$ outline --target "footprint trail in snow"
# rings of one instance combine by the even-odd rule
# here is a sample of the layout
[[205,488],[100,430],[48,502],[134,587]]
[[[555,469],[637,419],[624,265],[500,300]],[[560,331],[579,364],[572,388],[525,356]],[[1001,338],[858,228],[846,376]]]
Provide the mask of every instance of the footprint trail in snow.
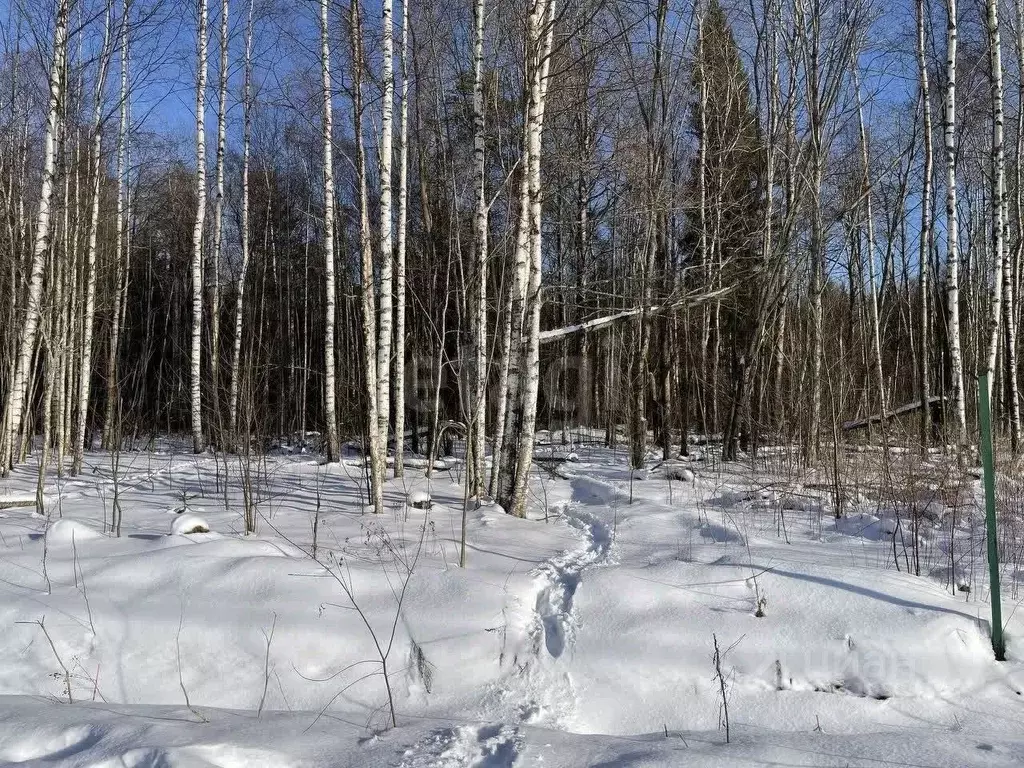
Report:
[[584,547],[558,556],[538,568],[537,572],[547,583],[539,592],[535,609],[541,623],[545,647],[549,655],[555,659],[560,658],[573,639],[575,624],[573,613],[573,600],[585,568],[605,560],[611,547],[611,532],[606,524],[593,514],[580,509],[573,503],[566,508],[565,514],[568,524],[584,532],[586,538]]
[[584,509],[580,501],[571,501],[565,506],[564,517],[567,524],[583,534],[581,545],[551,558],[534,570],[538,590],[529,616],[525,616],[525,644],[513,659],[514,671],[493,689],[483,709],[488,715],[557,727],[563,726],[575,711],[576,695],[570,675],[559,662],[574,646],[578,619],[574,612],[574,599],[586,569],[606,562],[612,545],[612,529],[594,512]]
[[434,731],[404,752],[401,768],[512,768],[517,762],[522,746],[522,740],[518,728],[506,725],[494,724],[483,726],[464,726],[453,728],[444,728]]

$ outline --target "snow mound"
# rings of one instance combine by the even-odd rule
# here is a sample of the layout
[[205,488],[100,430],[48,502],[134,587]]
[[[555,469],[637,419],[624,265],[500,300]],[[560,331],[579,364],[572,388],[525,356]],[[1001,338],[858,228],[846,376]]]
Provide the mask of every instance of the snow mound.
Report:
[[185,535],[199,533],[210,533],[210,527],[204,518],[194,514],[181,514],[174,519],[171,526],[171,535]]
[[431,495],[425,490],[418,489],[409,492],[407,499],[408,504],[414,508],[419,509],[429,509],[431,506]]
[[660,473],[663,478],[670,481],[693,482],[695,477],[694,472],[679,461],[667,461],[662,464],[660,468]]
[[69,545],[75,542],[80,542],[84,540],[103,538],[101,533],[81,522],[70,519],[60,519],[51,524],[46,531],[45,537],[48,545],[61,544]]
[[33,507],[36,503],[35,497],[28,495],[0,495],[0,509],[7,509],[23,507]]
[[738,543],[743,544],[745,540],[744,536],[734,527],[707,521],[699,527],[699,531],[702,538],[712,543]]
[[86,725],[77,725],[54,733],[52,727],[40,727],[27,734],[0,752],[0,758],[11,763],[24,763],[37,761],[52,762],[84,750],[101,739],[103,734],[100,729]]

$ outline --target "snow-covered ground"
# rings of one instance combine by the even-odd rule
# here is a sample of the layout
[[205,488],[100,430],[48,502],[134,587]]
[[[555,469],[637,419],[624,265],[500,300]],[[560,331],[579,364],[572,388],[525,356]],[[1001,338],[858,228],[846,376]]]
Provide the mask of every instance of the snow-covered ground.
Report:
[[[1010,766],[1024,764],[1024,671],[1018,639],[1024,631],[1010,588],[1004,594],[1009,661],[992,660],[982,562],[972,565],[969,593],[947,589],[937,567],[948,555],[947,517],[936,513],[918,534],[929,554],[921,577],[895,570],[890,522],[880,504],[856,499],[838,523],[827,510],[827,495],[806,489],[781,492],[764,476],[710,462],[676,462],[631,478],[623,451],[574,445],[570,462],[541,461],[532,482],[531,520],[512,519],[495,506],[468,505],[467,569],[458,568],[464,490],[457,461],[425,478],[421,461],[387,486],[385,515],[367,514],[364,472],[354,459],[325,467],[308,455],[278,455],[251,462],[163,451],[89,455],[81,477],[47,480],[44,516],[35,513],[35,469],[21,468],[0,486],[0,763],[99,767],[242,766],[478,766]],[[244,535],[243,485],[249,485],[259,526],[255,535]],[[717,641],[728,712],[728,745],[721,685],[713,661]],[[120,538],[108,532],[117,499],[123,518]],[[951,529],[977,527],[977,515],[965,511]],[[538,457],[570,454],[560,447],[539,450]]]

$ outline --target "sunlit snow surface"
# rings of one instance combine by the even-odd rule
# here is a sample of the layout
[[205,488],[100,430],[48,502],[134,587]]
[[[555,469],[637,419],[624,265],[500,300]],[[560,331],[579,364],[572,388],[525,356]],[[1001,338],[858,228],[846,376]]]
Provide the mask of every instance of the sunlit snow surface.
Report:
[[[750,466],[683,460],[631,477],[624,453],[587,443],[539,447],[528,521],[509,517],[496,505],[469,503],[466,570],[458,568],[464,473],[453,459],[425,478],[424,462],[408,461],[405,480],[389,480],[383,516],[368,514],[364,469],[355,456],[325,467],[309,454],[273,456],[246,472],[259,519],[256,535],[244,535],[243,474],[238,460],[175,453],[172,445],[121,454],[116,473],[109,455],[90,453],[80,477],[49,478],[42,516],[33,507],[36,467],[20,467],[0,488],[0,567],[0,764],[118,767],[375,766],[498,768],[502,766],[1008,766],[1024,764],[1024,676],[1017,639],[1024,629],[1010,586],[1003,587],[1010,661],[996,664],[989,645],[984,562],[956,559],[956,582],[968,579],[973,591],[953,594],[941,573],[950,529],[941,514],[916,534],[929,543],[921,577],[908,575],[899,537],[900,572],[893,563],[892,518],[881,503],[855,499],[837,523],[824,493],[751,474]],[[731,742],[726,745],[719,684],[712,663],[714,634],[724,654]],[[385,650],[399,727],[391,728],[377,645],[360,612]],[[187,514],[200,518],[212,532],[170,536]],[[107,532],[116,496],[124,516],[120,539]],[[976,516],[963,512],[960,535],[979,540]],[[429,493],[430,510],[407,503]]]

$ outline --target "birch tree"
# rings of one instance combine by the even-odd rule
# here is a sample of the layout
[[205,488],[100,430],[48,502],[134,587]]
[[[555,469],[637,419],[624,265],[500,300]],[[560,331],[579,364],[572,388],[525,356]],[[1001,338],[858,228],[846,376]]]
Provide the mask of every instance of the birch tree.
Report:
[[120,71],[119,118],[116,165],[117,189],[114,254],[114,302],[111,314],[111,329],[107,362],[106,407],[103,425],[103,447],[108,450],[114,449],[115,420],[119,417],[118,359],[128,283],[128,253],[125,247],[126,237],[126,219],[130,219],[129,197],[126,176],[128,164],[129,95],[129,45],[131,24],[130,13],[130,0],[123,0],[120,27]]
[[923,134],[923,159],[921,205],[921,217],[918,254],[920,303],[919,308],[920,338],[919,365],[919,389],[922,405],[920,415],[919,436],[923,452],[929,443],[930,417],[929,399],[930,395],[929,364],[930,314],[929,310],[930,282],[929,266],[931,259],[930,253],[932,244],[932,194],[933,154],[931,97],[928,60],[926,54],[925,0],[915,0],[919,87],[919,101],[922,112]]
[[[250,258],[250,162],[252,123],[252,53],[254,0],[249,0],[245,39],[243,86],[243,145],[242,152],[240,233],[241,266],[237,282],[234,318],[229,398],[229,433],[237,451],[238,407],[243,317],[245,306],[246,283]],[[328,86],[325,96],[325,109],[330,109],[329,80],[331,74],[327,71]],[[331,147],[325,144],[325,161]],[[324,55],[324,59],[329,58],[329,51]]]
[[1003,79],[998,9],[997,0],[986,0],[986,28],[988,37],[989,71],[991,94],[991,175],[990,204],[992,212],[991,229],[990,233],[994,275],[989,296],[989,313],[987,323],[988,342],[983,371],[989,373],[989,396],[994,383],[1006,267],[1006,251],[1004,247],[1005,189]]
[[397,238],[395,256],[395,325],[394,376],[395,440],[394,474],[396,478],[404,476],[405,403],[406,397],[405,381],[406,327],[406,260],[408,216],[409,112],[409,72],[408,67],[409,45],[409,0],[402,0],[401,67],[399,177]]
[[22,430],[30,378],[30,366],[35,351],[41,315],[41,302],[45,276],[46,258],[50,239],[52,202],[56,169],[56,144],[59,116],[65,96],[65,69],[67,50],[70,0],[57,0],[55,11],[52,55],[48,81],[49,95],[43,150],[42,176],[27,286],[27,297],[24,323],[20,330],[20,338],[12,382],[5,407],[3,443],[0,447],[0,468],[5,476],[20,452],[18,440]]
[[222,429],[220,417],[220,269],[223,241],[223,221],[225,206],[225,169],[226,151],[229,29],[229,0],[222,0],[219,33],[219,51],[218,116],[215,178],[216,190],[213,230],[213,248],[211,269],[212,287],[210,313],[211,325],[210,340],[211,352],[212,408],[218,431]]
[[336,345],[335,333],[336,299],[334,235],[335,198],[333,160],[333,120],[331,78],[331,63],[329,37],[329,0],[320,0],[320,11],[321,79],[323,103],[322,127],[324,208],[323,241],[326,299],[325,305],[324,346],[325,367],[324,386],[325,419],[327,436],[326,447],[328,459],[334,461],[340,459],[340,443],[336,399]]
[[97,278],[96,272],[97,246],[101,200],[101,180],[105,175],[102,163],[103,98],[108,66],[111,54],[112,0],[107,0],[104,21],[103,41],[97,65],[98,69],[93,94],[92,137],[89,158],[89,169],[92,181],[85,272],[85,291],[80,350],[76,417],[73,436],[73,474],[81,473],[84,454],[86,426],[88,418],[92,373],[92,354]]
[[[964,366],[992,374],[998,423],[1019,450],[1017,359],[1024,203],[1024,84],[1012,82],[1024,53],[1024,3],[985,3],[970,30],[969,68],[958,48],[955,0],[945,0],[945,44],[932,36],[927,0],[915,0],[915,93],[875,88],[877,73],[907,64],[857,0],[755,0],[681,7],[659,0],[645,6],[555,7],[554,0],[524,0],[514,11],[475,0],[459,23],[441,6],[335,6],[320,0],[317,61],[290,60],[295,77],[256,85],[253,0],[243,8],[196,0],[196,67],[177,86],[196,90],[196,145],[168,146],[150,112],[132,116],[132,82],[148,78],[148,4],[103,0],[69,32],[72,3],[52,0],[45,57],[52,104],[37,103],[24,30],[8,36],[0,71],[0,242],[0,292],[0,456],[5,470],[35,447],[44,479],[67,453],[81,469],[91,426],[103,420],[103,446],[115,448],[121,435],[192,431],[193,448],[240,446],[240,435],[301,433],[315,421],[331,461],[340,458],[342,436],[365,437],[368,500],[381,510],[390,437],[395,437],[395,476],[403,475],[407,418],[417,453],[423,425],[434,455],[456,420],[467,428],[467,494],[485,495],[487,452],[494,452],[489,489],[511,514],[524,514],[538,418],[569,445],[571,429],[600,428],[611,446],[627,431],[632,464],[643,462],[653,438],[666,456],[694,423],[721,434],[726,462],[770,437],[806,446],[805,461],[822,468],[821,446],[841,441],[843,424],[948,394],[950,444],[967,442]],[[345,97],[354,99],[336,136],[331,41],[343,33]],[[237,165],[231,156],[231,45],[238,44],[241,119]],[[216,165],[201,183],[207,87],[217,112]],[[999,48],[999,12],[1016,14],[1016,61],[1006,66]],[[912,417],[922,450],[936,437],[927,406]],[[419,372],[430,417],[404,406]],[[302,113],[311,95],[324,103],[320,122]],[[938,183],[945,189],[946,219],[938,213]],[[324,387],[323,402],[311,402],[308,387]],[[120,46],[120,87],[110,82]],[[858,51],[873,51],[870,76]]]
[[390,399],[391,354],[393,327],[393,211],[392,190],[394,79],[393,0],[382,0],[382,71],[383,91],[381,111],[381,137],[379,151],[380,191],[380,292],[376,370],[377,374],[377,407],[379,440],[383,440],[386,447],[389,423]]
[[207,35],[208,13],[207,0],[198,0],[196,107],[196,213],[192,239],[192,319],[191,342],[191,422],[194,453],[202,453],[205,449],[202,407],[202,371],[203,289],[203,243],[206,208],[206,147],[205,124],[205,95],[207,79]]
[[998,4],[996,0],[987,0],[986,26],[988,34],[992,112],[991,191],[992,222],[991,233],[994,276],[990,293],[988,327],[988,347],[985,368],[987,372],[990,398],[994,382],[999,342],[1000,322],[1006,339],[1004,353],[1006,357],[1007,407],[1010,422],[1012,450],[1016,454],[1019,449],[1020,416],[1016,374],[1013,281],[1011,266],[1011,253],[1006,243],[1007,218],[1007,197],[1005,185],[1004,103],[1003,73]]
[[1015,170],[1015,201],[1017,233],[1011,258],[1012,264],[1012,279],[1010,283],[1010,294],[1005,298],[1007,335],[1006,333],[1008,396],[1010,406],[1011,440],[1011,449],[1015,454],[1021,451],[1020,427],[1019,378],[1016,361],[1017,343],[1016,336],[1020,315],[1015,299],[1019,300],[1021,270],[1024,269],[1024,74],[1024,0],[1016,0],[1016,48],[1018,71]]
[[526,117],[524,128],[523,178],[520,191],[520,211],[517,226],[515,258],[515,285],[512,308],[512,322],[518,326],[517,343],[509,354],[518,356],[518,365],[509,372],[506,416],[497,501],[511,514],[522,517],[526,514],[526,492],[534,445],[537,397],[539,385],[539,359],[542,255],[541,228],[542,223],[541,156],[545,104],[549,82],[550,57],[554,34],[555,0],[533,0],[527,22],[527,40],[524,76],[528,85]]
[[382,434],[379,410],[377,365],[379,358],[374,287],[373,253],[371,237],[365,142],[363,134],[363,85],[364,55],[362,39],[360,6],[358,0],[350,0],[350,26],[352,41],[352,72],[353,123],[356,147],[356,178],[359,212],[359,230],[363,335],[363,353],[365,393],[367,403],[366,424],[371,502],[376,514],[383,514],[383,486],[385,474],[386,434]]
[[947,331],[949,350],[951,385],[950,400],[954,418],[955,444],[962,450],[967,441],[963,364],[960,327],[959,238],[957,195],[956,96],[958,25],[956,0],[946,0],[947,19],[946,86],[943,119],[944,148],[946,171],[946,291]]
[[486,0],[476,0],[474,5],[473,68],[474,74],[473,99],[475,202],[473,237],[474,262],[476,271],[475,295],[473,375],[474,386],[471,422],[469,433],[472,459],[469,494],[480,499],[484,490],[486,426],[487,340],[487,303],[488,211],[486,184],[486,169],[483,60]]

